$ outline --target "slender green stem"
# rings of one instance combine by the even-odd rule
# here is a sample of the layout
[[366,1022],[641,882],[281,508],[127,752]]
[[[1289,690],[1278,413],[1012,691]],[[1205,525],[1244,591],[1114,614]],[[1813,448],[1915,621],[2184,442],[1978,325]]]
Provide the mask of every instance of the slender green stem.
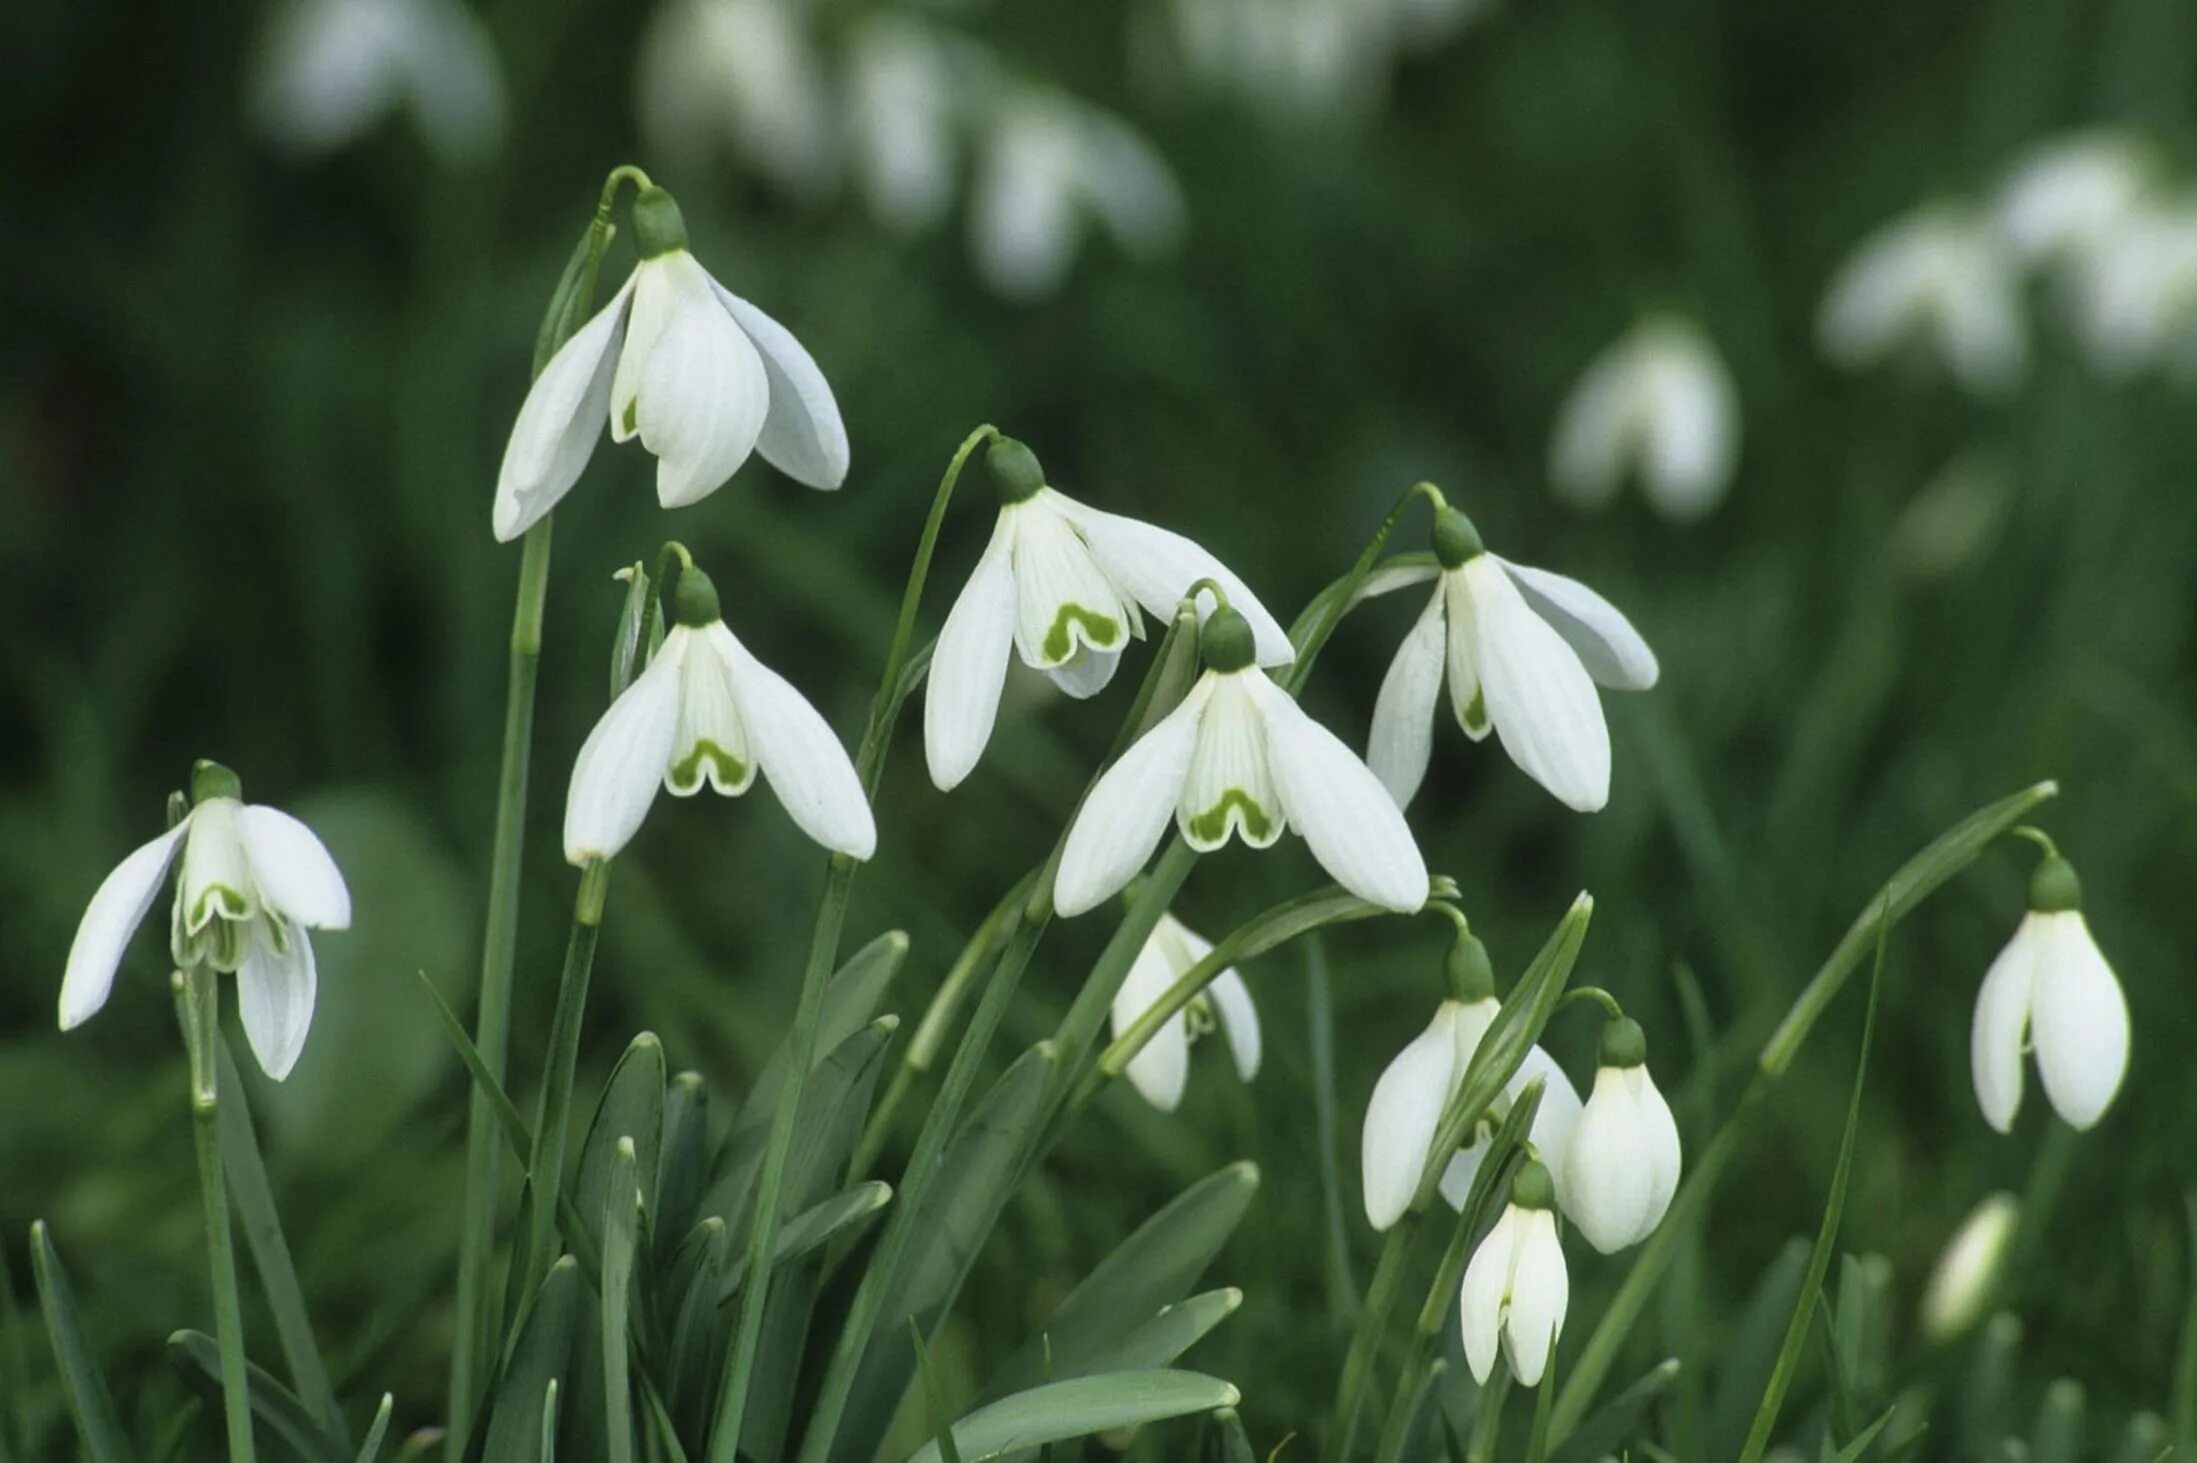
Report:
[[525,1274],[516,1277],[518,1298],[532,1297],[557,1257],[556,1224],[569,1136],[571,1102],[587,998],[608,885],[610,861],[594,860],[583,870],[575,897],[573,918],[548,1044],[544,1078],[528,1170],[530,1191]]
[[1592,986],[1580,986],[1568,990],[1556,1003],[1556,1009],[1560,1010],[1572,1004],[1590,1002],[1599,1006],[1609,1020],[1620,1020],[1624,1018],[1623,1009],[1614,996],[1603,988]]
[[218,1066],[216,1052],[219,1041],[216,977],[205,965],[194,965],[174,976],[177,1011],[189,1060],[191,1111],[208,1250],[209,1273],[214,1307],[230,1463],[253,1463],[254,1451],[242,1315],[221,1151]]
[[1284,688],[1294,695],[1300,692],[1322,647],[1351,608],[1356,593],[1372,571],[1389,537],[1413,501],[1424,496],[1437,511],[1446,505],[1441,492],[1430,483],[1419,482],[1400,495],[1349,572],[1314,599],[1291,634],[1299,647]]
[[1402,1285],[1410,1249],[1423,1215],[1418,1211],[1407,1211],[1388,1232],[1346,1356],[1338,1388],[1335,1415],[1322,1456],[1331,1463],[1343,1463],[1352,1456],[1365,1397],[1371,1386],[1377,1351]]

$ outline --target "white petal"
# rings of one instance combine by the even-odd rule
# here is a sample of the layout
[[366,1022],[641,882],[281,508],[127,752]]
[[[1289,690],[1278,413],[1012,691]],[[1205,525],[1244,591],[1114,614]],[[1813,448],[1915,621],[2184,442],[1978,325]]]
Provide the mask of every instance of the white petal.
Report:
[[1544,1080],[1543,1094],[1527,1136],[1539,1159],[1549,1171],[1561,1208],[1564,1189],[1564,1161],[1582,1112],[1582,1101],[1569,1078],[1541,1046],[1531,1046],[1505,1089],[1506,1102],[1514,1102],[1527,1084],[1537,1078]]
[[1121,656],[1120,651],[1099,651],[1084,646],[1065,664],[1047,669],[1046,676],[1064,693],[1076,699],[1088,699],[1102,692],[1113,678],[1118,668]]
[[2002,1133],[2010,1132],[2021,1100],[2023,1083],[2022,1060],[2023,1035],[2028,1025],[2039,960],[2051,934],[2039,915],[2026,915],[2016,932],[1990,966],[1980,988],[1972,1022],[1971,1043],[1972,1076],[1980,1108],[1989,1124]]
[[2129,1017],[2121,988],[2077,910],[2049,916],[2055,925],[2048,953],[2037,964],[2030,1030],[2044,1090],[2054,1109],[2072,1126],[2084,1130],[2096,1123],[2114,1099],[2126,1070],[2129,1044]]
[[1433,719],[1443,677],[1446,631],[1443,591],[1437,591],[1402,643],[1381,686],[1373,715],[1366,762],[1400,807],[1407,807],[1423,780],[1431,755]]
[[765,312],[711,280],[715,294],[758,351],[768,382],[768,410],[756,446],[763,457],[783,472],[810,487],[827,490],[841,487],[850,465],[850,451],[846,430],[831,389],[811,356],[787,330]]
[[1493,731],[1479,667],[1477,617],[1467,578],[1460,572],[1444,574],[1439,592],[1443,599],[1447,624],[1445,648],[1449,699],[1454,718],[1472,741],[1481,742]]
[[[1199,579],[1212,579],[1228,595],[1230,606],[1245,617],[1254,632],[1257,661],[1263,667],[1289,663],[1295,656],[1286,632],[1241,579],[1204,548],[1184,536],[1135,519],[1091,508],[1049,488],[1044,495],[1078,526],[1103,570],[1124,592],[1159,619],[1171,619],[1182,596]],[[1199,596],[1201,623],[1215,608],[1210,596]]]
[[[680,250],[640,265],[633,330],[624,355],[631,362],[632,421],[645,447],[658,458],[657,495],[664,508],[687,506],[710,494],[731,477],[756,446],[770,403],[769,385],[761,358],[745,332],[719,304],[711,280],[691,256]],[[642,306],[660,293],[661,324],[651,340],[642,338]],[[621,365],[613,407],[622,399],[629,372]]]
[[242,840],[237,817],[242,805],[233,798],[219,797],[198,805],[190,818],[179,880],[185,930],[196,935],[217,918],[239,921],[254,918],[260,907],[258,885]]
[[1253,691],[1265,727],[1269,767],[1289,824],[1304,836],[1315,857],[1338,883],[1368,901],[1400,913],[1413,913],[1424,905],[1429,888],[1425,862],[1392,796],[1355,753],[1253,668],[1241,674]]
[[279,951],[274,946],[274,927],[269,917],[255,921],[245,956],[236,973],[240,1016],[251,1047],[268,1076],[279,1082],[287,1077],[305,1046],[315,1005],[317,978],[315,959],[304,927],[284,921],[280,934],[287,948]]
[[1520,1385],[1530,1387],[1540,1383],[1563,1323],[1568,1305],[1568,1277],[1551,1210],[1519,1211],[1517,1253],[1512,1273],[1508,1314],[1503,1333],[1512,1370]]
[[1604,1066],[1597,1071],[1593,1091],[1585,1104],[1563,1158],[1564,1177],[1561,1190],[1569,1217],[1593,1246],[1608,1255],[1638,1242],[1645,1234],[1644,1224],[1655,1184],[1632,1091],[1625,1071]]
[[1262,1061],[1262,1038],[1256,1009],[1243,978],[1232,968],[1222,971],[1207,988],[1239,1077],[1247,1083],[1255,1079]]
[[96,1013],[107,1000],[124,948],[155,900],[177,849],[189,825],[189,819],[130,853],[100,884],[85,911],[68,954],[59,1000],[59,1025],[62,1030],[72,1029]]
[[1380,1076],[1366,1108],[1361,1145],[1361,1171],[1367,1219],[1377,1231],[1385,1231],[1403,1215],[1419,1185],[1443,1110],[1460,1075],[1454,1027],[1462,1008],[1456,1002],[1444,1002],[1427,1028],[1397,1055]]
[[1012,642],[1014,621],[1013,530],[1010,513],[1002,513],[976,569],[956,600],[939,635],[928,674],[925,708],[925,752],[930,775],[937,788],[950,791],[972,771],[992,733]]
[[655,796],[669,762],[678,716],[679,662],[694,632],[678,626],[666,638],[656,657],[600,719],[580,749],[571,777],[564,826],[566,859],[576,865],[616,855],[634,836]]
[[1678,1185],[1682,1163],[1681,1143],[1675,1118],[1645,1065],[1635,1069],[1636,1121],[1651,1182],[1641,1235],[1643,1239],[1661,1224]]
[[823,716],[782,677],[754,658],[720,621],[705,630],[709,646],[725,659],[733,691],[761,773],[796,824],[823,847],[866,861],[875,851],[876,835],[873,813],[851,759]]
[[1590,676],[1601,685],[1623,690],[1646,690],[1656,685],[1660,666],[1651,648],[1621,612],[1593,589],[1567,576],[1497,558],[1527,604],[1547,622],[1575,652]]
[[1219,848],[1238,832],[1252,848],[1268,848],[1281,836],[1287,820],[1269,765],[1262,717],[1252,697],[1249,682],[1264,679],[1255,672],[1248,675],[1227,675],[1216,678],[1178,805],[1178,826],[1185,840],[1202,852]]
[[1477,1248],[1467,1266],[1461,1285],[1459,1310],[1464,1352],[1475,1381],[1484,1385],[1492,1373],[1503,1328],[1503,1318],[1517,1252],[1521,1211],[1508,1206]]
[[1439,1192],[1451,1209],[1461,1211],[1470,1195],[1472,1185],[1485,1161],[1490,1143],[1483,1139],[1451,1155],[1439,1184]]
[[616,296],[557,351],[529,391],[516,420],[502,462],[495,496],[493,526],[497,540],[509,543],[547,514],[577,481],[593,453],[608,404],[635,288],[631,279]]
[[680,798],[697,795],[706,782],[720,796],[741,796],[753,783],[758,772],[757,759],[735,696],[731,668],[707,631],[703,630],[681,657],[677,723],[664,775],[664,788]]
[[1214,676],[1209,671],[1178,706],[1147,733],[1101,776],[1075,817],[1067,835],[1053,890],[1056,911],[1065,918],[1085,912],[1119,891],[1144,864],[1178,804],[1195,746],[1202,712],[1212,692]]
[[1015,639],[1022,660],[1035,669],[1048,669],[1068,663],[1084,648],[1119,652],[1138,628],[1135,611],[1096,560],[1076,527],[1040,494],[1006,514],[1014,523]]
[[[1173,1112],[1178,1108],[1186,1086],[1189,1054],[1187,1023],[1179,1011],[1165,1021],[1127,1067],[1126,1073],[1144,1099],[1163,1112]],[[1148,939],[1139,951],[1111,1006],[1111,1026],[1116,1039],[1173,986],[1178,975],[1156,939]]]
[[245,805],[238,814],[238,829],[264,901],[296,922],[313,928],[346,929],[351,921],[351,901],[344,879],[324,844],[305,824],[280,810],[264,805]]
[[1361,583],[1350,600],[1353,608],[1373,598],[1440,578],[1443,572],[1438,565],[1428,562],[1403,562],[1392,558],[1375,567]]
[[1635,351],[1623,339],[1593,360],[1561,407],[1551,441],[1549,471],[1558,498],[1582,508],[1602,507],[1613,500],[1621,483],[1635,436]]
[[1680,522],[1697,519],[1718,505],[1728,488],[1739,450],[1739,401],[1731,377],[1707,340],[1690,326],[1671,326],[1649,365],[1644,484],[1651,503],[1667,517]]
[[1525,601],[1499,563],[1484,554],[1461,569],[1474,606],[1476,658],[1490,717],[1505,749],[1517,765],[1567,805],[1579,811],[1595,811],[1607,802],[1611,754],[1606,727],[1592,680],[1571,648]]

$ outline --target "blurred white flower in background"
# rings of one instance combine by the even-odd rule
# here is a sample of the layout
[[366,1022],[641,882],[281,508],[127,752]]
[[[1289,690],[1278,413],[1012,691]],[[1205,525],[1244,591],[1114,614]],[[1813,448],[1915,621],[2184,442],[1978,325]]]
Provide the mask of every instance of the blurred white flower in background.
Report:
[[721,148],[735,152],[790,192],[827,197],[837,179],[838,159],[834,119],[821,62],[812,46],[803,9],[784,0],[671,0],[656,11],[641,42],[636,89],[640,123],[649,147],[663,156],[691,163]]
[[1941,1256],[1921,1300],[1918,1317],[1925,1339],[1937,1344],[1962,1335],[1980,1319],[1995,1287],[2001,1265],[2018,1226],[2021,1205],[2014,1194],[2001,1191],[1987,1195],[1956,1231]]
[[935,226],[952,204],[958,171],[953,63],[948,40],[931,27],[901,16],[881,14],[863,19],[851,39],[848,60],[847,124],[855,174],[873,214],[887,227],[905,234]]
[[1172,0],[1163,29],[1169,60],[1192,82],[1262,112],[1302,119],[1330,120],[1339,114],[1370,111],[1381,98],[1389,73],[1406,52],[1438,44],[1493,8],[1490,0]]
[[2105,243],[2129,221],[2150,191],[2153,168],[2147,150],[2133,137],[2115,132],[2096,132],[2053,140],[2031,149],[2008,174],[1997,195],[1994,210],[1999,229],[2018,259],[2029,265],[2070,263]]
[[305,155],[336,151],[369,131],[393,110],[408,109],[424,141],[445,163],[475,162],[500,148],[506,123],[506,99],[501,67],[487,31],[469,9],[453,0],[294,0],[277,8],[259,63],[252,102],[261,128],[278,144]]
[[2184,198],[2148,204],[2135,212],[2122,227],[2094,246],[2082,260],[2072,288],[2076,326],[2093,368],[2111,378],[2126,379],[2148,371],[2186,366],[2197,335],[2197,199]]
[[1663,315],[1642,322],[1592,360],[1561,408],[1551,442],[1549,471],[1557,496],[1581,508],[1598,508],[1611,502],[1628,473],[1637,473],[1652,507],[1673,520],[1697,519],[1717,507],[1730,486],[1740,444],[1740,405],[1732,375],[1705,334],[1689,320]]
[[1956,204],[1935,203],[1911,211],[1865,238],[1835,274],[1818,316],[1818,340],[1829,359],[1852,370],[1876,364],[1903,353],[1940,366],[1961,388],[1979,396],[2001,396],[2019,384],[2027,369],[2028,349],[2014,256],[1987,215]]

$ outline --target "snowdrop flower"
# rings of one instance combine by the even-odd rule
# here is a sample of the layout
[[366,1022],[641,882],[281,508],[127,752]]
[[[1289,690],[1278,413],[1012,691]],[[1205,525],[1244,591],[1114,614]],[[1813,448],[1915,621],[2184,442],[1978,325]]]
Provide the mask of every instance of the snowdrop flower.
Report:
[[1932,205],[1892,222],[1864,240],[1835,275],[1818,316],[1818,336],[1825,353],[1837,364],[1852,369],[1876,363],[1908,350],[1940,363],[1959,385],[1977,395],[2000,395],[2016,386],[2026,369],[2028,353],[2014,262],[1998,232],[1980,215],[1953,205]]
[[1948,1243],[1929,1281],[1920,1305],[1919,1320],[1925,1337],[1934,1342],[1948,1341],[1966,1332],[1981,1317],[2018,1224],[2020,1205],[2013,1193],[1994,1192],[1980,1202]]
[[1340,740],[1313,720],[1255,664],[1258,641],[1244,614],[1225,607],[1211,614],[1199,636],[1207,671],[1180,702],[1098,779],[1067,833],[1055,881],[1054,906],[1063,917],[1087,911],[1123,887],[1149,857],[1171,814],[1185,840],[1199,852],[1217,849],[1238,833],[1253,848],[1270,847],[1287,827],[1300,833],[1331,878],[1366,901],[1403,914],[1419,910],[1429,894],[1426,866],[1401,813],[1371,772]]
[[978,271],[996,293],[1023,302],[1051,294],[1065,278],[1088,221],[1100,222],[1134,257],[1153,257],[1171,248],[1184,230],[1185,208],[1180,188],[1169,168],[1146,139],[1119,118],[1055,92],[1023,86],[1008,93],[991,121],[970,212],[971,244]]
[[941,629],[928,676],[925,709],[925,754],[934,785],[950,791],[973,770],[993,730],[1011,648],[1031,668],[1044,671],[1061,690],[1081,699],[1107,687],[1130,640],[1145,634],[1139,607],[1166,621],[1195,582],[1207,579],[1220,586],[1252,630],[1259,665],[1287,664],[1294,654],[1287,634],[1236,575],[1200,546],[1180,535],[1138,521],[1092,509],[1045,485],[1041,464],[1022,442],[999,437],[987,449],[987,461],[1002,502],[992,537]]
[[837,182],[838,158],[829,91],[798,7],[776,0],[667,0],[649,21],[640,49],[636,90],[640,124],[653,152],[693,161],[713,144],[727,144],[779,185],[813,197],[823,196]]
[[329,153],[363,135],[391,111],[408,108],[426,144],[447,163],[466,164],[496,151],[504,132],[506,105],[501,69],[487,32],[467,7],[453,0],[293,0],[279,8],[258,70],[255,106],[262,127],[279,143],[305,154]]
[[2000,1132],[2010,1132],[2021,1101],[2024,1045],[2033,1048],[2047,1099],[2063,1120],[2081,1130],[2097,1123],[2118,1092],[2128,1061],[2129,1018],[2121,987],[2091,935],[2081,911],[2081,886],[2072,865],[2050,849],[2029,884],[2029,913],[1988,970],[1975,1007],[1971,1047],[1974,1085],[1985,1119]]
[[[1125,1073],[1145,1100],[1164,1112],[1175,1112],[1186,1088],[1190,1046],[1217,1024],[1225,1038],[1239,1075],[1246,1084],[1255,1078],[1261,1062],[1261,1035],[1255,1008],[1242,977],[1232,967],[1222,971],[1184,1010],[1170,1017],[1130,1062]],[[1111,1007],[1111,1027],[1117,1039],[1213,949],[1213,945],[1164,912],[1136,957]]]
[[2133,136],[2101,131],[2057,140],[2033,150],[2014,168],[2001,187],[1994,206],[1996,226],[2017,258],[2029,265],[2074,263],[2113,237],[2131,220],[2152,186],[2153,164],[2145,149]]
[[1608,1255],[1642,1241],[1660,1224],[1676,1190],[1681,1168],[1680,1138],[1672,1115],[1645,1064],[1646,1042],[1639,1024],[1626,1017],[1605,1024],[1596,1079],[1562,1159],[1564,1211],[1597,1250]]
[[1541,1380],[1563,1325],[1568,1303],[1568,1276],[1555,1225],[1554,1188],[1548,1169],[1529,1158],[1512,1182],[1511,1201],[1468,1263],[1461,1286],[1460,1316],[1467,1363],[1477,1383],[1486,1384],[1492,1372],[1499,1343],[1518,1384],[1531,1388]]
[[946,50],[930,28],[904,15],[878,13],[863,17],[853,35],[848,58],[848,125],[856,175],[873,213],[890,228],[910,235],[936,223],[952,202],[956,179],[954,82]]
[[613,857],[632,839],[661,786],[684,798],[708,785],[721,796],[740,796],[761,773],[801,831],[829,850],[865,860],[875,851],[873,816],[855,769],[825,720],[788,682],[757,660],[723,623],[717,594],[708,575],[688,565],[680,573],[673,595],[674,625],[644,672],[617,698],[587,738],[574,765],[564,824],[565,855],[575,866]]
[[171,923],[171,955],[178,969],[202,964],[237,976],[241,1017],[254,1053],[269,1076],[279,1081],[290,1073],[306,1041],[315,1002],[316,966],[306,929],[347,929],[352,913],[344,880],[322,842],[300,821],[270,806],[243,804],[238,776],[219,764],[202,760],[192,769],[192,809],[172,829],[133,852],[102,882],[86,910],[69,953],[59,1001],[59,1026],[68,1031],[95,1015],[107,1001],[125,945],[148,913],[181,845],[182,859]]
[[1595,685],[1635,691],[1653,687],[1660,673],[1654,653],[1619,611],[1583,584],[1559,574],[1512,563],[1487,551],[1466,515],[1446,507],[1437,514],[1433,539],[1439,568],[1387,576],[1376,593],[1437,577],[1437,590],[1394,658],[1377,698],[1367,760],[1400,806],[1407,805],[1422,781],[1429,761],[1437,698],[1446,672],[1453,715],[1475,742],[1495,731],[1512,761],[1569,807],[1595,811],[1607,802],[1610,770],[1609,736]]
[[1730,486],[1739,448],[1739,403],[1732,377],[1707,337],[1689,321],[1666,317],[1640,324],[1592,361],[1561,409],[1551,445],[1550,474],[1558,496],[1586,509],[1610,503],[1628,471],[1637,470],[1651,505],[1674,521],[1698,518],[1716,507]]
[[804,485],[829,490],[842,484],[850,460],[846,433],[829,386],[806,350],[770,316],[717,283],[690,253],[680,209],[663,189],[644,186],[631,211],[640,261],[617,295],[558,351],[536,380],[519,412],[503,459],[495,497],[494,530],[500,542],[515,539],[551,510],[572,487],[589,461],[606,418],[616,442],[637,436],[658,459],[657,491],[664,508],[693,504],[726,482],[754,451]]
[[2076,326],[2093,367],[2120,380],[2172,362],[2178,346],[2185,348],[2197,323],[2197,205],[2186,199],[2138,209],[2121,228],[2081,257],[2069,287]]

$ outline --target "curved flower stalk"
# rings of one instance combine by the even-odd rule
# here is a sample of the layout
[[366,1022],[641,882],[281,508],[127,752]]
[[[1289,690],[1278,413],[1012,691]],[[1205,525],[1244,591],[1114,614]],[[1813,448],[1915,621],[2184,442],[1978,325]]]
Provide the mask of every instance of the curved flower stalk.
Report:
[[677,205],[663,189],[645,186],[632,207],[639,262],[619,293],[561,347],[535,381],[518,415],[504,455],[495,497],[494,530],[500,542],[515,539],[551,510],[574,485],[593,453],[604,420],[619,443],[637,436],[658,461],[657,495],[664,508],[690,505],[719,488],[755,451],[788,475],[811,487],[829,491],[841,485],[849,465],[848,438],[830,387],[806,350],[776,320],[716,282],[688,251],[686,230]]
[[1565,576],[1512,563],[1486,551],[1476,530],[1463,513],[1446,507],[1437,514],[1434,536],[1438,567],[1382,575],[1374,593],[1437,578],[1437,590],[1394,658],[1376,701],[1367,761],[1398,803],[1405,807],[1419,788],[1430,758],[1436,702],[1446,673],[1453,715],[1475,742],[1493,730],[1514,762],[1568,807],[1593,812],[1608,802],[1610,741],[1595,685],[1634,691],[1652,688],[1659,676],[1658,660],[1619,610],[1586,586]]
[[2022,1099],[2024,1045],[2033,1049],[2047,1099],[2062,1119],[2079,1130],[2094,1126],[2116,1096],[2128,1063],[2129,1017],[2121,987],[2091,934],[2081,910],[2081,884],[2072,866],[2050,847],[2029,883],[2029,913],[1987,972],[1977,998],[1971,1039],[1973,1078],[1979,1105],[1992,1128],[2009,1133]]
[[1554,1187],[1550,1172],[1540,1161],[1528,1160],[1513,1181],[1511,1200],[1466,1267],[1460,1292],[1460,1319],[1467,1362],[1476,1382],[1488,1382],[1499,1348],[1520,1385],[1532,1388],[1540,1382],[1561,1332],[1568,1306],[1568,1276],[1555,1224]]
[[1208,669],[1185,697],[1096,782],[1066,834],[1053,893],[1055,908],[1064,917],[1086,912],[1121,889],[1145,863],[1172,816],[1188,845],[1201,852],[1216,850],[1238,834],[1253,848],[1270,847],[1288,827],[1303,835],[1313,854],[1339,884],[1367,901],[1401,913],[1416,912],[1428,897],[1428,877],[1423,858],[1399,810],[1370,771],[1338,738],[1315,722],[1256,666],[1257,636],[1245,615],[1225,606],[1209,617],[1199,639]]
[[1048,486],[1035,456],[1019,441],[1000,437],[986,451],[1002,503],[991,540],[942,627],[929,673],[925,707],[925,751],[930,774],[940,790],[951,790],[973,770],[991,736],[1011,650],[1073,697],[1091,697],[1110,683],[1123,648],[1145,634],[1140,607],[1165,621],[1200,580],[1217,585],[1252,628],[1259,665],[1287,664],[1293,654],[1287,634],[1237,576],[1189,538],[1129,518],[1092,509]]
[[2018,384],[2027,370],[2028,352],[2015,261],[1991,220],[1976,210],[1952,204],[1932,204],[1897,219],[1864,239],[1834,276],[1818,314],[1818,340],[1829,359],[1850,370],[1880,363],[1898,353],[1912,353],[1941,367],[1960,387],[1980,396],[2004,395]]
[[1551,443],[1549,471],[1557,496],[1585,509],[1607,506],[1628,474],[1637,474],[1651,505],[1666,518],[1683,521],[1700,518],[1717,507],[1730,487],[1740,447],[1740,409],[1736,386],[1727,367],[1703,331],[1691,321],[1667,315],[1642,322],[1592,360],[1561,408]]
[[723,623],[717,592],[708,576],[690,565],[682,568],[673,596],[675,624],[646,668],[613,703],[585,741],[573,768],[564,826],[565,856],[579,867],[616,855],[637,832],[661,785],[677,796],[694,796],[706,784],[721,796],[740,796],[761,773],[801,831],[826,848],[862,861],[875,852],[875,823],[853,765],[827,723],[795,688],[755,658]]
[[812,42],[802,8],[775,0],[668,0],[646,23],[638,53],[635,94],[640,126],[653,154],[694,161],[720,147],[737,153],[782,187],[813,198],[829,196],[838,175],[836,124],[823,66]]
[[[1170,1017],[1127,1065],[1126,1075],[1143,1098],[1164,1113],[1178,1109],[1187,1084],[1190,1047],[1217,1026],[1225,1040],[1240,1078],[1247,1084],[1255,1078],[1261,1065],[1262,1043],[1257,1013],[1244,980],[1232,966],[1218,974],[1185,1010]],[[1169,914],[1163,914],[1133,961],[1111,1007],[1111,1029],[1117,1038],[1213,950],[1213,945]]]
[[453,0],[289,0],[276,9],[256,74],[254,104],[260,126],[279,145],[303,154],[329,154],[358,139],[393,111],[408,110],[424,142],[446,164],[476,163],[500,149],[506,125],[506,99],[501,67],[487,30],[466,6]]
[[1606,1023],[1594,1086],[1561,1159],[1563,1209],[1597,1250],[1608,1255],[1643,1241],[1659,1226],[1676,1192],[1681,1170],[1681,1145],[1675,1119],[1645,1065],[1646,1041],[1639,1024],[1627,1017]]
[[123,951],[154,901],[180,846],[183,855],[172,916],[171,955],[178,970],[202,965],[237,976],[240,1010],[247,1037],[264,1071],[278,1082],[291,1072],[306,1042],[315,1003],[318,976],[307,929],[348,929],[352,908],[346,884],[324,845],[302,822],[270,806],[243,804],[239,778],[220,764],[202,760],[193,768],[191,810],[166,833],[137,849],[109,874],[91,898],[69,953],[59,1000],[59,1027],[69,1031],[97,1013],[108,999]]

